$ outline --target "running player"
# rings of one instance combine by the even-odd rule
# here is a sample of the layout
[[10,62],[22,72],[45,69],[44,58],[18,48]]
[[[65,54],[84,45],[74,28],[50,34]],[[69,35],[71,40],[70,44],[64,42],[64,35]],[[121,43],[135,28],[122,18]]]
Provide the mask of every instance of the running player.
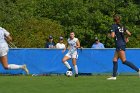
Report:
[[67,67],[69,71],[72,71],[72,68],[71,67],[67,61],[67,60],[72,59],[72,61],[75,71],[75,77],[78,77],[78,68],[76,62],[77,56],[78,58],[77,48],[80,48],[80,43],[78,39],[79,38],[75,38],[75,33],[73,32],[70,33],[70,38],[68,38],[67,43],[68,41],[67,47],[63,50],[65,51],[69,44],[69,51],[68,52],[64,57],[62,61],[66,67]]
[[27,75],[28,73],[29,75],[29,72],[26,66],[27,65],[20,65],[12,64],[8,64],[8,60],[7,56],[9,48],[8,49],[8,45],[6,41],[7,39],[7,41],[11,41],[12,39],[9,32],[3,28],[1,26],[0,29],[0,60],[3,66],[6,70],[13,69],[21,69],[25,71]]
[[[113,76],[109,78],[106,79],[111,80],[116,80],[118,66],[118,62],[117,62],[119,58],[120,58],[123,64],[127,66],[128,66],[133,69],[140,74],[139,68],[134,65],[134,64],[127,60],[126,59],[125,52],[126,44],[128,41],[128,37],[131,36],[131,34],[125,27],[120,24],[120,17],[121,16],[117,15],[115,17],[114,15],[114,20],[115,24],[112,25],[111,36],[113,38],[114,38],[116,46],[116,49],[113,60]],[[125,33],[127,36],[127,37],[125,37]]]

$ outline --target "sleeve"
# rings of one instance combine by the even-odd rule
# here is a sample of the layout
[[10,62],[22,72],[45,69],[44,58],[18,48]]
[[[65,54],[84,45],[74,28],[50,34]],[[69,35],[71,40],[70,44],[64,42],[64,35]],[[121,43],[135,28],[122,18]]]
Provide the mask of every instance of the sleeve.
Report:
[[3,28],[2,27],[2,31],[3,31],[5,36],[9,36],[10,34],[8,31]]
[[78,38],[75,38],[75,42],[79,41],[78,40]]
[[115,32],[115,25],[112,25],[111,32]]

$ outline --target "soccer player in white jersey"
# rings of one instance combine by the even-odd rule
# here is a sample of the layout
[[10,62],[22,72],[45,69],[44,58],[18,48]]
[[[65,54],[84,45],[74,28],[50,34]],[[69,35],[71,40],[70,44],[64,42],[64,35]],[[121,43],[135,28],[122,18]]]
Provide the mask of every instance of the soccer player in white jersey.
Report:
[[70,39],[69,37],[67,41],[68,43],[65,49],[64,48],[64,52],[69,45],[69,51],[68,52],[64,57],[62,61],[66,67],[67,67],[69,71],[72,71],[72,69],[68,62],[67,61],[67,60],[72,59],[72,62],[74,67],[75,73],[75,77],[78,77],[78,68],[76,62],[76,60],[78,56],[77,49],[80,48],[80,43],[78,39],[79,38],[75,38],[75,33],[73,32],[70,33]]
[[12,64],[8,64],[8,60],[7,56],[9,48],[8,49],[8,45],[6,41],[12,41],[12,37],[11,37],[9,32],[3,28],[1,26],[0,29],[0,61],[2,64],[2,66],[7,70],[12,69],[16,70],[14,69],[21,69],[25,71],[27,75],[28,73],[29,75],[29,72],[26,66],[27,65],[20,65]]

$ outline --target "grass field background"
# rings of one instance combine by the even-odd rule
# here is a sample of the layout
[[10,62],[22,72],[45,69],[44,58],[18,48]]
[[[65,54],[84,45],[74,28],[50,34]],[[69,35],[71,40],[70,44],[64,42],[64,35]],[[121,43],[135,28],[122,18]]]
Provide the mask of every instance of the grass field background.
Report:
[[140,93],[140,78],[139,78],[136,76],[119,76],[116,81],[109,81],[105,79],[109,76],[81,76],[77,78],[72,77],[58,76],[34,76],[36,77],[28,76],[0,76],[0,93]]

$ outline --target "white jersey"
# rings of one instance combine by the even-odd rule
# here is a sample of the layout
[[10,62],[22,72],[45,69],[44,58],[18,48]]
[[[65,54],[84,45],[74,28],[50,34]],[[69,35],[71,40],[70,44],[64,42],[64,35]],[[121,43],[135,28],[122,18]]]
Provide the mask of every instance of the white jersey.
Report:
[[8,51],[9,50],[8,45],[5,39],[5,37],[10,35],[10,33],[4,29],[5,28],[0,27],[0,57],[3,56],[7,55]]
[[65,48],[65,44],[61,43],[57,43],[56,46],[56,48],[60,49],[64,49]]
[[6,30],[4,28],[0,27],[0,45],[1,47],[4,43],[4,45],[7,44],[6,39],[5,41],[5,37],[10,35],[10,33]]
[[76,43],[78,40],[78,38],[70,39],[70,38],[66,41],[68,41],[69,47],[70,47],[69,52],[73,54],[73,53],[77,52]]

